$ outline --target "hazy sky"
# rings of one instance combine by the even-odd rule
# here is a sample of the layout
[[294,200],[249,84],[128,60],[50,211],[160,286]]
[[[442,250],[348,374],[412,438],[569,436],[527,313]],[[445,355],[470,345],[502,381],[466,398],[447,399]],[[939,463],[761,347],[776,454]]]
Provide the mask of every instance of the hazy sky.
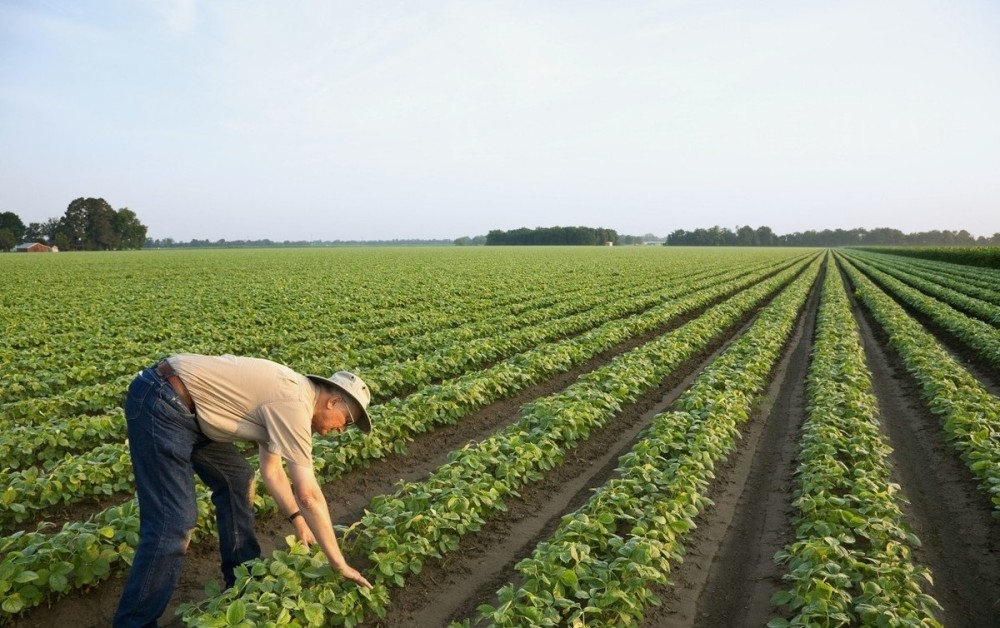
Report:
[[1000,3],[995,0],[525,1],[398,1],[0,0],[0,211],[15,211],[26,224],[60,216],[75,197],[104,197],[114,208],[129,207],[149,226],[150,237],[182,239],[348,239],[451,238],[525,226],[586,225],[637,235],[712,226],[767,225],[779,233],[829,228],[967,229],[976,236],[1000,232]]

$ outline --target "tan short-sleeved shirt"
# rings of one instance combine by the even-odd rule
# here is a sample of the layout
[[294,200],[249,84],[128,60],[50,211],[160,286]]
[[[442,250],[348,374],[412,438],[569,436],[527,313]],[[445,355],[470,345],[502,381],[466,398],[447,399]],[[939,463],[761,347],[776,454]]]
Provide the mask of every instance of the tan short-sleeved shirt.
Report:
[[317,396],[316,385],[304,376],[283,365],[262,359],[228,355],[208,356],[193,354],[177,354],[167,359],[185,385],[194,401],[201,431],[210,439],[223,442],[254,441],[292,463],[312,466],[312,417]]

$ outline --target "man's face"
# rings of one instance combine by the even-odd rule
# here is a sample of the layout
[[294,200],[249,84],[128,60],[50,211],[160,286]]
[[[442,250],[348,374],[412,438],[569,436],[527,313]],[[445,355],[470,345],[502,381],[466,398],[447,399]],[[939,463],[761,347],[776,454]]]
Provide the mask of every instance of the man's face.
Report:
[[318,414],[313,417],[312,425],[313,431],[323,436],[332,430],[342,433],[354,420],[353,414],[348,401],[339,395],[332,395]]

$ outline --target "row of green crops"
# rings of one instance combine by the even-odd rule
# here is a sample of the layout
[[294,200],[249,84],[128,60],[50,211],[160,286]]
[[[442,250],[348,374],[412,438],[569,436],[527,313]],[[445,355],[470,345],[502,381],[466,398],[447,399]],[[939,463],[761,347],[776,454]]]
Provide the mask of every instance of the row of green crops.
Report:
[[960,246],[956,247],[938,246],[930,247],[908,246],[906,247],[858,247],[863,250],[867,250],[894,255],[972,266],[996,269],[1000,269],[1000,247]]
[[849,258],[854,265],[876,281],[889,292],[957,338],[975,354],[990,365],[1000,367],[1000,330],[990,324],[966,315],[945,303],[924,294],[857,258]]
[[[0,294],[0,365],[9,384],[0,390],[0,403],[46,395],[63,395],[67,388],[111,381],[134,372],[162,353],[181,350],[242,353],[270,357],[299,368],[299,361],[333,357],[354,366],[354,352],[406,336],[462,326],[493,314],[494,310],[556,295],[561,299],[614,294],[617,286],[656,288],[671,278],[710,268],[723,269],[795,256],[796,252],[762,255],[655,254],[630,249],[612,257],[591,252],[572,255],[544,249],[515,257],[501,251],[480,251],[359,250],[222,252],[143,252],[110,257],[97,255],[41,259],[4,258],[4,277],[9,289]],[[18,383],[27,388],[18,394]]]
[[[185,623],[201,626],[226,626],[234,612],[245,625],[271,625],[289,622],[317,625],[324,623],[356,625],[370,615],[383,616],[387,609],[389,587],[403,586],[408,576],[421,570],[423,562],[455,550],[462,535],[478,529],[490,514],[505,508],[504,502],[525,483],[540,479],[546,471],[561,463],[567,451],[615,416],[622,406],[658,384],[661,379],[755,309],[794,274],[801,272],[801,265],[757,285],[712,308],[693,321],[621,356],[587,375],[562,392],[526,405],[518,422],[479,443],[454,452],[450,461],[423,482],[404,484],[395,494],[376,498],[361,521],[345,536],[343,545],[352,553],[366,555],[376,567],[370,575],[375,590],[363,590],[321,571],[308,555],[283,552],[244,567],[232,590],[184,608]],[[307,569],[317,577],[303,579],[298,573]]]
[[768,627],[823,625],[904,625],[940,626],[932,614],[940,605],[921,590],[921,583],[930,581],[929,571],[913,562],[911,552],[920,543],[904,523],[888,459],[891,450],[879,429],[878,408],[855,320],[839,272],[831,263],[823,285],[822,299],[817,317],[814,347],[807,376],[808,414],[803,430],[796,500],[796,540],[775,557],[787,566],[785,577],[792,587],[775,595],[772,601],[790,608],[792,618],[772,620]]
[[[0,504],[0,527],[32,519],[52,505],[71,503],[90,496],[110,495],[131,486],[130,465],[126,445],[108,442],[85,454],[66,457],[42,474],[34,467],[8,474]],[[558,337],[570,331],[591,328],[603,321],[628,313],[633,307],[625,303],[613,302],[602,307],[577,315],[575,320],[556,320],[528,330],[517,330],[483,344],[475,343],[454,343],[449,349],[410,364],[388,365],[384,373],[402,373],[411,379],[402,385],[413,387],[428,385],[433,378],[464,372],[492,359],[507,357],[522,350],[538,346],[546,340]],[[719,296],[719,290],[732,290],[730,282],[739,282],[738,273],[725,273],[722,278],[697,282],[702,288],[695,290],[692,283],[658,293],[660,297],[657,302],[682,295],[687,299],[703,295]],[[760,277],[756,274],[744,275],[744,281],[754,281]]]
[[[407,441],[576,366],[641,334],[663,333],[712,306],[701,317],[593,371],[563,392],[524,406],[518,424],[458,452],[426,482],[403,485],[395,494],[376,498],[365,518],[343,535],[345,551],[371,559],[373,592],[343,584],[320,553],[298,544],[247,566],[238,596],[217,593],[186,610],[185,621],[192,625],[351,624],[385,613],[391,588],[403,586],[425,561],[449,553],[524,484],[560,463],[569,450],[710,338],[726,337],[739,312],[757,311],[763,298],[798,275],[796,283],[762,311],[752,330],[735,342],[670,412],[659,415],[634,450],[619,461],[619,477],[598,490],[592,500],[519,566],[525,581],[499,591],[500,605],[482,610],[477,622],[619,624],[637,620],[681,554],[695,515],[709,504],[705,494],[714,466],[728,454],[756,393],[747,392],[767,377],[764,364],[781,348],[795,309],[820,261],[799,251],[633,249],[584,251],[524,250],[157,252],[117,255],[2,256],[0,274],[19,289],[0,293],[0,461],[17,460],[2,475],[17,482],[0,487],[0,517],[8,527],[49,514],[41,505],[130,487],[118,400],[134,371],[170,351],[232,352],[276,359],[307,373],[353,368],[369,379],[377,399],[372,411],[380,430],[367,439],[353,432],[315,442],[316,473],[324,483],[390,453],[405,453]],[[139,532],[134,499],[58,529],[50,524],[0,537],[0,622],[67,593],[81,593],[128,567]],[[866,308],[883,310],[880,322],[922,385],[922,392],[1000,512],[997,401],[940,350],[918,324],[841,255]],[[895,603],[901,610],[922,608],[932,626],[933,599],[919,597],[922,568],[905,562],[913,543],[878,488],[861,496],[843,495],[809,511],[845,525],[829,528],[840,549],[871,543],[873,552],[835,569],[854,583],[863,566],[880,572],[852,596],[857,624]],[[973,315],[948,290],[982,301],[998,287],[994,272],[850,251],[848,257],[903,285],[903,275],[921,280],[921,288]],[[775,601],[804,609],[829,591],[796,584]],[[884,454],[868,423],[850,429],[848,447]],[[213,531],[211,507],[201,488],[195,542]],[[813,566],[788,547],[800,575],[832,570],[832,559]],[[857,457],[847,464],[867,469],[873,481],[883,479],[877,462]],[[258,489],[258,513],[272,513],[275,505]],[[875,537],[900,543],[881,555]],[[81,464],[52,473],[67,455]],[[43,314],[26,305],[52,303]]]
[[[374,346],[371,357],[365,349],[357,354],[361,367],[356,369],[372,382],[373,398],[376,402],[425,386],[433,381],[460,374],[489,362],[507,358],[516,353],[568,334],[580,333],[613,319],[639,313],[665,300],[677,298],[691,292],[695,285],[703,289],[736,281],[744,275],[754,275],[758,270],[781,267],[765,263],[752,268],[712,274],[700,273],[672,279],[662,288],[651,292],[644,287],[612,293],[613,299],[596,302],[584,298],[580,306],[572,300],[523,313],[509,313],[495,320],[473,324],[461,330],[428,334],[431,341],[411,342],[406,353],[396,353],[401,362],[386,362],[379,346]],[[69,454],[76,454],[118,437],[121,430],[121,411],[117,409],[112,415],[74,417],[60,421],[49,421],[47,430],[38,430],[34,421],[0,433],[0,460],[15,470],[33,463],[49,471]],[[58,411],[66,403],[66,399],[52,398],[48,400],[18,402],[10,405],[30,408],[30,414],[45,416]],[[103,404],[117,403],[111,396],[119,397],[128,383],[122,380],[113,396],[109,385]],[[441,334],[452,333],[453,339]],[[403,338],[398,344],[407,344]]]
[[[360,438],[351,431],[334,440],[317,440],[314,450],[319,477],[327,481],[348,469],[392,451],[401,451],[412,434],[430,429],[433,425],[450,422],[491,401],[513,393],[534,382],[562,371],[632,336],[655,329],[684,314],[705,306],[732,290],[733,286],[717,286],[703,291],[690,290],[688,296],[664,303],[640,316],[610,322],[574,338],[540,346],[483,371],[470,373],[453,381],[427,387],[421,392],[371,409],[380,430],[368,438]],[[134,503],[105,510],[88,523],[71,524],[55,534],[46,532],[18,533],[0,542],[0,549],[5,555],[0,590],[17,594],[22,608],[33,606],[62,589],[54,587],[40,575],[51,564],[73,563],[80,558],[77,540],[83,532],[94,548],[111,563],[112,573],[128,563],[137,527]],[[761,271],[742,280],[743,285],[755,284],[770,273]],[[74,578],[70,573],[68,589],[90,584],[90,580]],[[197,528],[199,534],[210,529],[208,521],[202,515]],[[203,494],[199,501],[202,511],[207,512],[207,496]],[[270,502],[262,501],[261,508],[267,511]]]
[[752,326],[703,371],[667,412],[658,415],[633,449],[619,460],[618,476],[601,487],[581,509],[564,517],[554,534],[516,567],[524,579],[520,586],[507,585],[498,592],[499,605],[481,605],[476,622],[502,626],[539,626],[636,625],[642,622],[644,607],[659,603],[651,587],[666,583],[672,567],[682,561],[682,539],[695,527],[694,518],[711,504],[707,494],[716,467],[736,446],[741,424],[747,420],[770,382],[771,374],[798,319],[820,267],[819,259],[762,312]]
[[840,261],[854,286],[859,299],[889,336],[889,344],[901,357],[907,369],[919,383],[922,395],[930,410],[940,418],[945,436],[981,483],[980,487],[990,495],[994,508],[994,516],[1000,517],[1000,405],[1000,399],[990,393],[927,332],[892,299],[842,256]]
[[925,294],[990,324],[994,327],[1000,327],[1000,306],[965,294],[959,290],[962,285],[958,282],[953,282],[955,288],[947,287],[940,279],[934,280],[924,278],[904,267],[892,264],[878,263],[881,261],[867,256],[855,256],[855,259],[861,259],[890,276]]
[[[474,337],[488,336],[498,324],[510,327],[523,316],[536,321],[557,316],[550,308],[574,308],[579,312],[603,301],[591,285],[581,288],[567,286],[553,294],[520,293],[501,295],[492,307],[475,307],[468,311],[455,302],[446,308],[429,300],[418,308],[412,305],[405,313],[373,310],[361,330],[341,331],[331,336],[300,337],[286,333],[283,339],[289,344],[281,350],[281,359],[289,363],[312,360],[331,349],[343,354],[355,368],[401,361],[433,349],[450,335]],[[147,365],[154,356],[124,355],[116,345],[100,349],[63,346],[63,352],[55,356],[38,355],[36,350],[19,352],[6,366],[13,375],[3,391],[4,415],[9,418],[46,418],[75,410],[81,412],[115,405],[124,378]],[[606,295],[616,299],[646,293],[654,289],[647,277],[639,281],[616,284]],[[216,347],[206,346],[204,339],[196,339],[194,348],[210,353]],[[269,343],[265,333],[255,332],[259,343]],[[49,406],[39,405],[39,399],[52,398]],[[85,337],[79,341],[86,347],[91,340]],[[24,409],[17,401],[27,402]],[[690,271],[680,270],[681,277]]]
[[919,262],[910,258],[902,258],[865,252],[861,253],[853,251],[849,254],[866,260],[882,269],[893,269],[902,271],[910,276],[918,278],[965,296],[995,306],[1000,306],[1000,288],[996,277],[987,277],[982,273],[972,277],[952,271],[950,267],[939,263],[929,262]]

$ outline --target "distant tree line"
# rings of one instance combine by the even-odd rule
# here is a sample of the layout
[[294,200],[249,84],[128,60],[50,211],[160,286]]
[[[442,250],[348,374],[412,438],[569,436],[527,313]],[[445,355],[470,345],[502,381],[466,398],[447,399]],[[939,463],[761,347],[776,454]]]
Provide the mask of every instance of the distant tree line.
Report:
[[770,227],[762,226],[755,229],[748,226],[737,227],[735,231],[724,227],[714,226],[707,229],[701,228],[690,231],[679,229],[667,235],[666,246],[794,246],[817,247],[862,246],[1000,246],[1000,232],[988,237],[975,237],[965,230],[956,231],[938,230],[906,234],[899,230],[890,228],[879,228],[868,230],[860,228],[797,232],[785,235],[775,234]]
[[611,229],[583,227],[541,227],[533,229],[521,228],[509,231],[499,230],[490,230],[486,237],[486,245],[602,245],[609,242],[617,244],[619,240],[617,232]]
[[102,198],[78,198],[71,202],[61,218],[51,218],[44,223],[33,222],[25,225],[17,214],[10,212],[0,213],[0,250],[7,251],[20,243],[31,243],[38,242],[64,250],[108,250],[141,249],[146,242],[147,227],[139,221],[138,216],[128,208],[114,209]]

